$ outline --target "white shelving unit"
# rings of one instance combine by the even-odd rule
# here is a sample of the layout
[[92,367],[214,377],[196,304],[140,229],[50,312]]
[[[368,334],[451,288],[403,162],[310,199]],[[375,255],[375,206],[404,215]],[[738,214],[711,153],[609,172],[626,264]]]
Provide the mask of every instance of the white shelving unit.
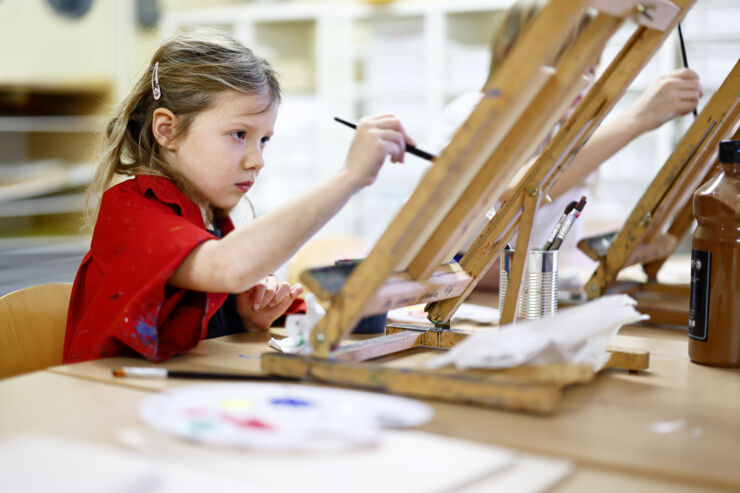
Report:
[[[251,195],[259,213],[273,209],[341,165],[353,132],[333,122],[334,115],[357,121],[363,115],[385,112],[395,113],[418,142],[425,142],[445,104],[461,92],[481,87],[487,75],[489,58],[488,49],[495,14],[511,5],[512,0],[432,1],[401,1],[380,5],[343,2],[313,3],[263,3],[165,12],[161,26],[162,37],[197,26],[209,26],[230,32],[258,54],[268,59],[281,75],[285,94],[277,124],[276,134],[266,152],[267,165]],[[690,123],[691,115],[642,137],[601,167],[593,187],[602,208],[590,208],[596,218],[617,205],[625,216]],[[740,18],[740,7],[736,0],[701,0],[688,15],[684,27],[690,65],[703,77],[707,97],[733,65],[740,50],[740,37],[732,20]],[[323,231],[327,233],[353,233],[372,242],[383,230],[429,165],[410,154],[404,166],[385,166],[376,184],[359,193]],[[681,65],[676,36],[671,38],[637,79],[613,113],[621,111],[642,92],[654,78]],[[604,52],[602,67],[606,66],[633,28],[628,25]],[[615,226],[622,219],[619,212],[614,217]]]

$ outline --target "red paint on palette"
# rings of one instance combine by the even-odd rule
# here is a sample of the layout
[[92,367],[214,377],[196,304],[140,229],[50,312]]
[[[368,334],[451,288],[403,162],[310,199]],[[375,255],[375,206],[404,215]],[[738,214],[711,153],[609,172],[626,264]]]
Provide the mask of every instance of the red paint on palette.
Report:
[[236,426],[243,428],[249,428],[262,430],[267,431],[273,431],[273,427],[267,423],[257,419],[253,418],[244,418],[235,416],[228,414],[222,414],[223,419],[228,422]]
[[183,409],[183,413],[185,417],[190,418],[196,418],[208,416],[210,414],[208,409],[200,407],[191,407]]

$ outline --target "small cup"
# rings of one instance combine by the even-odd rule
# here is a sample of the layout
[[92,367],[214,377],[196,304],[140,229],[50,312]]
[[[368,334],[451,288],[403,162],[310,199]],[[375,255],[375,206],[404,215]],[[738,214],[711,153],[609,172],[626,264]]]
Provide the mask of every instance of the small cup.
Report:
[[[558,307],[558,250],[531,250],[528,254],[527,264],[522,276],[522,287],[517,309],[517,317],[521,319],[537,319],[556,314]],[[512,248],[503,251],[500,259],[499,302],[499,308],[503,309],[514,252]]]

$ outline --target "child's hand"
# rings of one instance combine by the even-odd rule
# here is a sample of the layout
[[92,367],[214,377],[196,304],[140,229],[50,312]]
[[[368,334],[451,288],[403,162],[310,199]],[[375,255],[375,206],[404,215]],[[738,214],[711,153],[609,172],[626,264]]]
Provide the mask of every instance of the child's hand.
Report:
[[676,116],[684,115],[692,111],[697,107],[699,99],[704,93],[697,74],[690,69],[682,68],[664,75],[655,80],[648,88],[628,110],[637,125],[645,132],[656,128]]
[[299,284],[291,286],[286,282],[280,282],[275,276],[271,275],[266,277],[246,291],[236,295],[236,306],[245,328],[256,330],[267,330],[275,320],[281,316],[293,301],[297,297],[303,292],[303,287]]
[[390,155],[392,162],[403,163],[406,144],[415,145],[414,141],[407,135],[400,122],[395,116],[387,114],[362,118],[359,122],[345,162],[345,167],[357,180],[359,186],[366,186],[373,183],[386,157]]

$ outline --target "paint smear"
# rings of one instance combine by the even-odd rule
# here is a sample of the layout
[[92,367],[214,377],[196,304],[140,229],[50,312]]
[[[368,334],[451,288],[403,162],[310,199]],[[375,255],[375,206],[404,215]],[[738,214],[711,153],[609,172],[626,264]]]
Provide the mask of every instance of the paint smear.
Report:
[[215,427],[215,423],[213,421],[205,419],[197,419],[199,420],[194,420],[190,422],[190,429],[191,433],[199,433],[206,432],[211,430]]
[[252,429],[267,431],[274,431],[272,426],[265,422],[255,418],[243,418],[231,415],[224,413],[222,416],[224,420],[238,427]]
[[252,401],[242,398],[228,398],[220,401],[220,407],[225,410],[239,410],[248,409],[252,407]]
[[308,401],[296,398],[286,397],[281,398],[275,398],[270,401],[270,404],[278,406],[301,407],[306,407],[313,406],[313,403]]
[[208,416],[210,414],[208,408],[198,407],[189,407],[182,410],[182,414],[187,418],[199,418]]

